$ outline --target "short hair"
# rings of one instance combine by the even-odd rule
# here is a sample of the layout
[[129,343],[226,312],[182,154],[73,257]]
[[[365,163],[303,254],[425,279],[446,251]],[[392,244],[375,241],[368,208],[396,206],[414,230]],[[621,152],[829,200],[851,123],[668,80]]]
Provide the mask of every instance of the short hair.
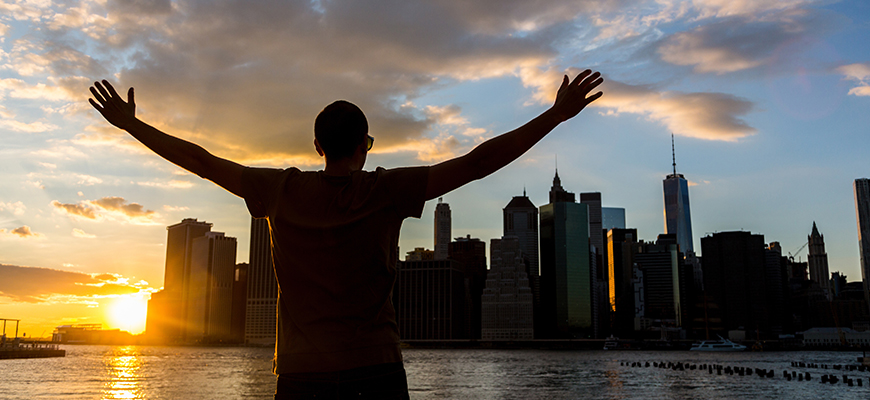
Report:
[[345,100],[338,100],[325,107],[316,118],[314,127],[315,137],[327,158],[332,159],[339,159],[351,157],[359,145],[365,142],[368,131],[367,119],[361,109],[355,105]]

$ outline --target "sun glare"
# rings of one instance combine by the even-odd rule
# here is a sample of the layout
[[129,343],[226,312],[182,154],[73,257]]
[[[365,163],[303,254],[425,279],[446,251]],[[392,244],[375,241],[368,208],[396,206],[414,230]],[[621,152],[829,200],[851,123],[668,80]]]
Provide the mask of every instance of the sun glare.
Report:
[[112,299],[107,308],[107,321],[110,328],[115,329],[115,328],[130,332],[132,334],[138,334],[145,330],[147,306],[146,300],[137,295],[125,295]]

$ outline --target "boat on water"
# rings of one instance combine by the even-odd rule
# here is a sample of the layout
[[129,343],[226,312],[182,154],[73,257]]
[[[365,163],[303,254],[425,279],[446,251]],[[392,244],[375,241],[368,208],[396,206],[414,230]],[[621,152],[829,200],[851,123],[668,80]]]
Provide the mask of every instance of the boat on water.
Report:
[[605,339],[603,350],[614,350],[619,349],[619,339],[612,335],[611,336]]
[[[27,343],[22,343],[22,338],[18,337],[18,324],[21,320],[13,319],[0,318],[3,323],[3,330],[0,336],[0,360],[5,359],[39,358],[58,357],[65,357],[66,351],[59,348],[58,344],[33,342]],[[7,338],[6,331],[6,323],[13,320],[16,324],[14,338]]]
[[711,341],[703,341],[699,343],[694,343],[690,349],[690,351],[720,352],[734,352],[745,351],[747,347],[743,345],[737,344],[727,339],[723,339],[720,335],[719,340]]

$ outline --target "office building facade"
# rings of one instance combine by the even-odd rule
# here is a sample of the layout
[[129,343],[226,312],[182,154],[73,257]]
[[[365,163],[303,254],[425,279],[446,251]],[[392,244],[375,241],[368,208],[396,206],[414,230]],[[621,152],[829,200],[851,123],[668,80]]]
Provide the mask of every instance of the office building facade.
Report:
[[870,179],[865,178],[855,179],[853,184],[858,232],[860,263],[863,284],[864,284],[865,301],[870,305]]
[[590,338],[594,336],[593,274],[589,249],[588,205],[571,202],[558,202],[541,206],[539,211],[540,219],[541,302],[537,312],[541,324],[536,327],[542,338]]
[[208,232],[192,241],[188,293],[186,327],[184,341],[190,343],[208,343],[229,342],[232,337],[231,327],[232,317],[233,284],[235,272],[237,243],[236,238],[226,236],[221,232]]
[[486,285],[482,297],[482,340],[534,340],[534,299],[527,272],[529,259],[524,255],[518,238],[514,236],[507,236],[500,239],[491,239],[490,252],[491,267],[487,276]]
[[437,260],[447,260],[449,252],[448,247],[452,237],[452,228],[451,211],[448,203],[443,203],[440,197],[435,209],[434,224],[434,258]]
[[536,302],[540,302],[539,259],[538,226],[539,217],[538,209],[530,200],[524,191],[523,196],[514,196],[508,204],[503,208],[503,237],[516,237],[521,250],[528,261],[529,268],[528,273],[533,294]]
[[464,274],[458,262],[454,260],[398,261],[396,284],[393,290],[393,301],[401,340],[436,340],[467,339],[465,325],[465,293]]
[[268,220],[251,218],[249,264],[247,272],[247,293],[245,323],[245,343],[264,345],[274,344],[276,340],[278,287],[272,261],[271,240]]
[[757,332],[763,337],[771,337],[770,305],[767,297],[769,290],[765,269],[765,244],[763,235],[740,231],[714,233],[701,239],[703,258],[704,287],[707,293],[718,306],[721,312],[722,328],[727,331],[740,328]]
[[470,339],[479,339],[481,335],[481,299],[487,277],[487,267],[486,246],[485,242],[467,235],[466,237],[459,237],[449,244],[448,258],[457,261],[463,272],[465,288],[465,302],[464,323],[466,331],[464,336]]
[[609,230],[607,234],[606,249],[608,265],[608,297],[611,333],[618,335],[627,335],[633,330],[633,321],[635,310],[633,279],[635,245],[638,239],[636,229],[621,229],[615,228]]
[[148,311],[146,319],[146,332],[152,343],[180,343],[184,341],[187,330],[191,263],[192,257],[192,245],[194,240],[203,236],[211,230],[212,224],[192,218],[186,218],[179,223],[167,227],[167,239],[163,290],[152,295],[152,299],[148,305]]
[[609,207],[602,207],[602,229],[605,231],[616,228],[617,229],[625,229],[626,225],[625,208]]

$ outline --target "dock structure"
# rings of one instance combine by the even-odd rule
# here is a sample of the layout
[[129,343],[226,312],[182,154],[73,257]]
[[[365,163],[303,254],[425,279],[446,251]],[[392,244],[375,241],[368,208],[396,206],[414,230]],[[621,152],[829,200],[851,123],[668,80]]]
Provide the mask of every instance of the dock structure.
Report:
[[[21,338],[17,337],[20,319],[14,319],[0,318],[3,323],[3,330],[0,336],[0,360],[7,359],[37,358],[60,357],[65,357],[66,351],[59,348],[58,344],[48,343],[21,343]],[[7,322],[15,322],[15,334],[11,340],[8,339],[6,333]]]

